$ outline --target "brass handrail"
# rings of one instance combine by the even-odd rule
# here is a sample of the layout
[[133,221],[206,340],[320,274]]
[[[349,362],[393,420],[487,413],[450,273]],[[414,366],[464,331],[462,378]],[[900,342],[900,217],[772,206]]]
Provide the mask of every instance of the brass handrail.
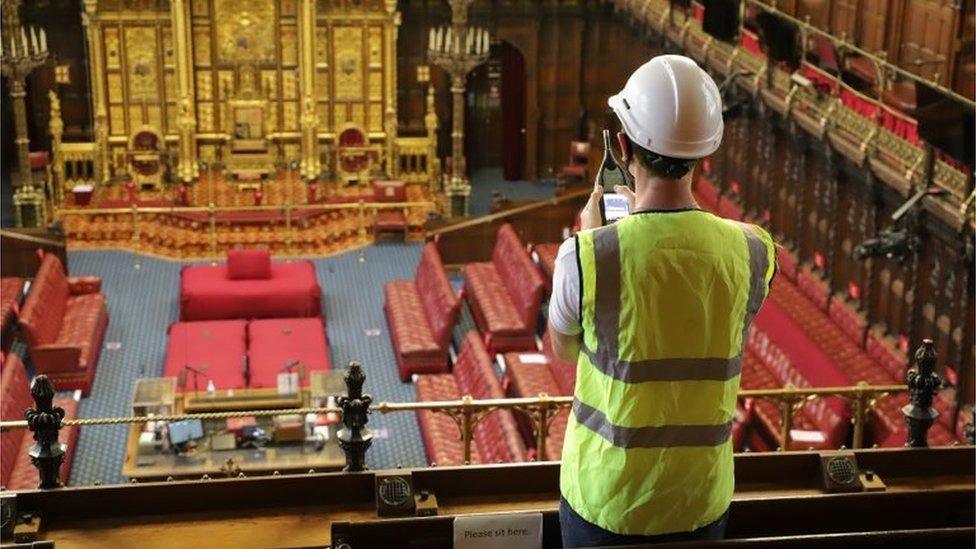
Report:
[[272,211],[291,210],[311,210],[318,211],[356,209],[363,207],[370,209],[380,209],[414,207],[436,207],[435,202],[425,201],[415,202],[356,202],[325,204],[312,204],[233,206],[179,206],[165,207],[155,206],[151,207],[97,208],[62,208],[58,209],[57,215],[87,215],[132,214],[134,209],[139,213],[195,213],[228,212]]
[[[471,442],[474,428],[485,415],[495,410],[510,409],[526,414],[532,423],[538,455],[544,460],[550,424],[557,410],[571,406],[575,398],[568,396],[550,396],[544,393],[534,397],[491,399],[474,399],[468,394],[457,400],[414,402],[380,402],[369,407],[371,412],[388,413],[426,411],[445,414],[456,422],[463,445],[464,462],[471,462]],[[908,390],[905,385],[869,385],[862,382],[855,386],[843,387],[787,387],[771,389],[745,389],[738,391],[739,398],[771,399],[780,404],[783,424],[781,433],[782,443],[781,450],[789,450],[793,415],[806,401],[819,397],[840,397],[852,400],[853,408],[852,422],[854,427],[853,448],[863,447],[864,426],[868,413],[879,397]],[[298,408],[145,416],[64,419],[61,424],[66,427],[79,426],[137,424],[152,421],[211,420],[243,417],[343,413],[340,407],[308,407]],[[27,428],[27,420],[0,421],[0,432]]]

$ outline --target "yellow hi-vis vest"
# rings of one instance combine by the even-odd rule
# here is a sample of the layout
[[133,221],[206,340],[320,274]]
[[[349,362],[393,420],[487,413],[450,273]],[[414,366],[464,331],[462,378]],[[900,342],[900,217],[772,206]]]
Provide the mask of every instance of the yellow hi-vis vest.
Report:
[[610,226],[579,233],[576,240],[580,275],[582,346],[579,357],[574,402],[567,428],[561,464],[561,494],[582,518],[607,530],[621,534],[654,535],[694,530],[717,520],[728,509],[735,485],[731,433],[747,329],[765,298],[775,270],[775,246],[769,234],[759,227],[723,219],[699,210],[636,213]]

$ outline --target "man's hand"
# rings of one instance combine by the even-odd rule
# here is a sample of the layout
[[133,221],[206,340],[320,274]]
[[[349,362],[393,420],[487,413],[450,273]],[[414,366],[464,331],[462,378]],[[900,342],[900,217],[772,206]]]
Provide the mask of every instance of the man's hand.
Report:
[[635,209],[636,197],[635,193],[629,187],[622,185],[617,185],[613,187],[616,193],[626,197],[629,206],[628,211],[633,213]]
[[581,230],[594,229],[602,226],[603,224],[600,212],[600,204],[603,194],[603,187],[597,182],[586,204],[581,211],[580,216],[580,226]]

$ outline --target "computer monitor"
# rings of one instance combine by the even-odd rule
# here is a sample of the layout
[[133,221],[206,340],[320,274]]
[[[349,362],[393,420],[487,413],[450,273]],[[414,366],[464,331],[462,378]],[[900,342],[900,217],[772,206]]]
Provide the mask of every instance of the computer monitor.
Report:
[[194,419],[195,420],[185,420],[170,422],[168,426],[169,436],[170,443],[175,446],[181,445],[193,440],[199,439],[204,437],[204,433],[202,421]]

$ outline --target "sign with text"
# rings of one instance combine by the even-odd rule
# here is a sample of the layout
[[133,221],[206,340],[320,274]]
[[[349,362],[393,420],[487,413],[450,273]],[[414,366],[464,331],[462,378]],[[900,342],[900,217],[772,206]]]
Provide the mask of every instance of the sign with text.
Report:
[[454,519],[454,549],[542,549],[542,514],[538,512],[530,513],[487,514],[458,517]]

